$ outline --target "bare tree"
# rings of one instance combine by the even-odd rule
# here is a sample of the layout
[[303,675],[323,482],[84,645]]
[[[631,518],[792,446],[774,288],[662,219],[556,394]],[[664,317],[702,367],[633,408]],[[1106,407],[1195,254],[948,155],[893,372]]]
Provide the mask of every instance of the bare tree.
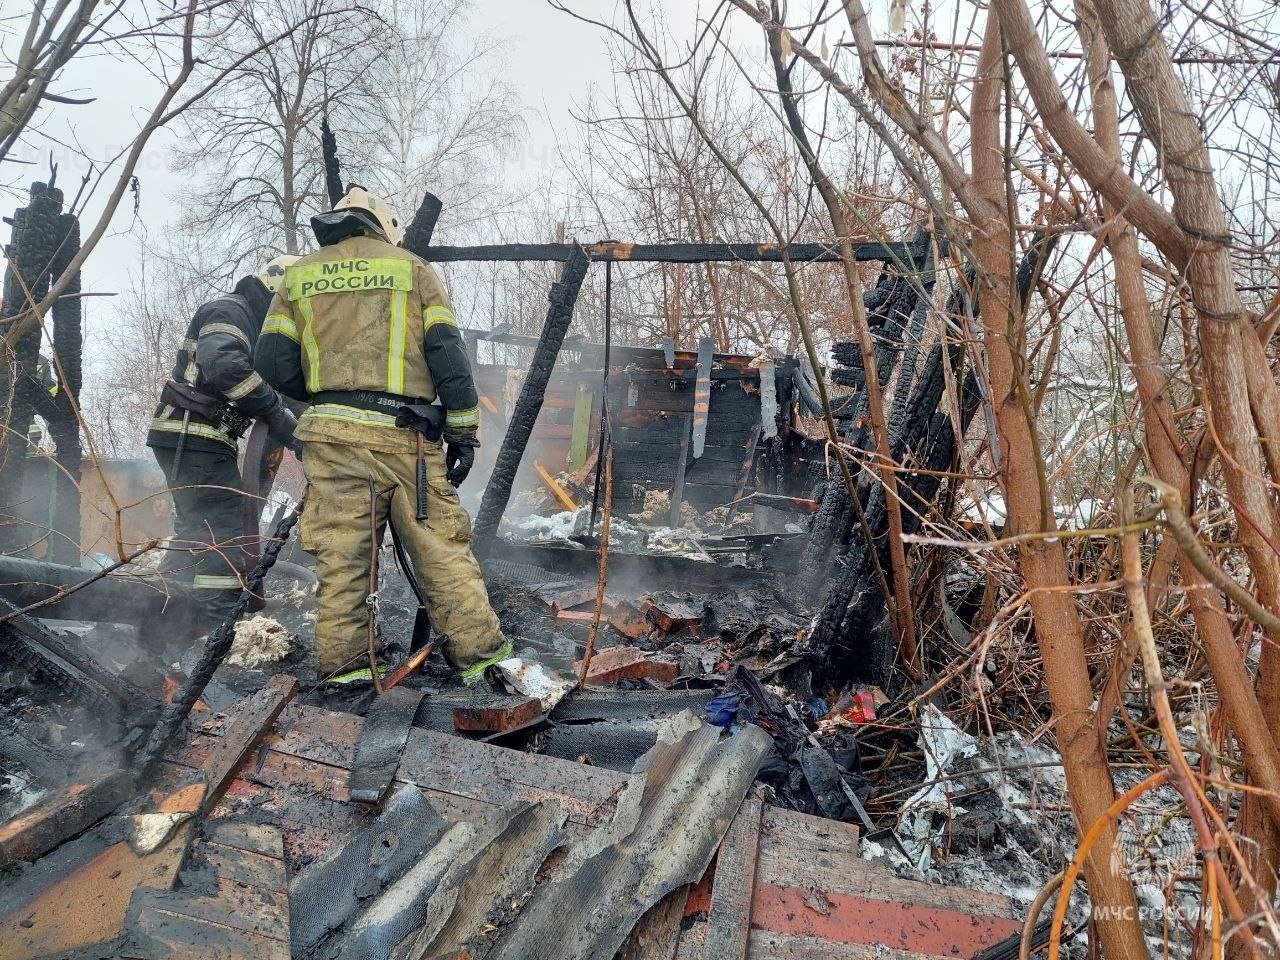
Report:
[[191,270],[190,265],[205,260],[197,242],[176,238],[159,251],[140,243],[136,271],[130,277],[124,294],[114,308],[116,322],[103,328],[101,357],[86,391],[83,411],[104,452],[117,457],[137,456],[142,449],[161,385],[169,375],[188,325],[197,308],[215,292],[206,276]]
[[[393,29],[366,7],[352,4],[341,16],[322,16],[334,8],[324,0],[232,0],[213,14],[217,40],[209,59],[214,69],[236,63],[208,97],[183,116],[187,137],[175,153],[178,169],[187,172],[193,185],[182,199],[185,209],[179,228],[194,236],[218,239],[219,275],[228,280],[245,262],[252,263],[280,252],[303,253],[309,244],[308,218],[327,204],[319,139],[321,123],[326,117],[341,140],[353,141],[368,134],[374,113],[370,69],[386,46],[383,35]],[[283,42],[267,43],[267,38],[291,30]]]
[[498,169],[503,153],[525,129],[519,95],[504,78],[501,67],[504,40],[473,28],[474,3],[449,0],[388,0],[383,14],[390,28],[381,31],[382,54],[372,66],[369,94],[360,105],[369,135],[342,145],[343,160],[356,179],[383,190],[408,219],[428,189],[446,202],[438,231],[455,237],[473,235],[491,225],[495,214],[512,206],[516,196],[502,185]]
[[[153,135],[202,101],[243,64],[317,20],[341,16],[345,8],[327,6],[273,32],[217,66],[209,67],[199,54],[205,39],[197,30],[198,21],[225,0],[202,4],[192,0],[179,12],[163,16],[148,28],[135,30],[153,56],[149,64],[164,85],[154,105],[130,143],[85,181],[91,192],[106,184],[107,191],[95,223],[88,229],[74,254],[65,257],[60,249],[52,250],[50,261],[31,265],[31,277],[49,277],[49,282],[30,283],[10,262],[6,276],[6,288],[12,290],[0,330],[4,352],[0,360],[0,429],[0,503],[16,503],[21,464],[15,453],[24,437],[30,414],[28,404],[15,404],[15,384],[33,381],[34,370],[24,369],[35,353],[24,348],[24,362],[19,364],[19,351],[43,326],[51,307],[77,284],[81,268],[107,232],[124,197],[135,184],[134,170]],[[39,7],[23,44],[29,44],[38,33],[35,23],[57,24],[66,6],[60,3],[47,21],[40,19]],[[11,134],[28,129],[33,107],[12,120]],[[117,552],[125,555],[119,519],[120,505],[116,504]],[[92,463],[97,461],[97,448],[92,433],[85,432]],[[73,399],[71,414],[83,427],[83,415]],[[101,477],[109,499],[113,496],[105,477]],[[57,368],[63,362],[55,350],[53,360]],[[18,76],[19,88],[27,81]]]
[[[0,34],[0,49],[13,70],[13,75],[0,86],[0,164],[8,158],[44,102],[88,104],[91,100],[74,100],[52,92],[50,88],[63,68],[93,39],[101,40],[111,21],[121,19],[119,6],[101,4],[96,0],[79,0],[75,3],[59,0],[50,7],[48,0],[34,0],[20,39],[6,31]],[[16,38],[18,50],[13,51],[10,46]]]

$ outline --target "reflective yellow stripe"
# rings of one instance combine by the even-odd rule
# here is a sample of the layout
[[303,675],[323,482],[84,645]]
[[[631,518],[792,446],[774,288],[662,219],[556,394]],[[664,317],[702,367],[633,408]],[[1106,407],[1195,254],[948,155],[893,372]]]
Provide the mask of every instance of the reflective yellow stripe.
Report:
[[192,355],[184,371],[184,380],[191,385],[195,385],[199,376],[199,369],[194,359],[194,355]]
[[473,686],[481,680],[486,669],[512,656],[513,650],[512,644],[508,642],[496,654],[457,673],[465,686]]
[[[372,672],[370,667],[366,667],[358,668],[346,673],[329,678],[328,683],[335,684],[346,684],[360,680],[372,680]],[[384,665],[379,665],[378,670],[380,677],[385,677],[388,673],[390,668]]]
[[303,421],[315,417],[345,421],[365,425],[383,426],[397,428],[395,416],[334,403],[314,404],[306,410],[302,417]]
[[320,357],[318,344],[313,329],[314,315],[309,297],[304,297],[300,302],[304,323],[301,340],[307,359],[307,382],[310,393],[320,392],[321,386]]
[[479,407],[471,407],[473,408],[458,410],[448,410],[446,414],[446,425],[456,427],[475,427],[479,425]]
[[406,324],[407,292],[398,290],[391,295],[390,312],[390,327],[387,368],[387,392],[395,394],[404,393]]
[[230,400],[237,400],[247,396],[263,384],[262,378],[255,372],[248,377],[225,392],[225,396]]
[[200,331],[200,337],[210,334],[220,333],[232,336],[240,341],[247,347],[251,346],[248,336],[239,328],[230,324],[216,322],[205,324]]
[[290,317],[280,314],[271,314],[265,321],[262,330],[262,334],[278,334],[286,337],[295,342],[299,342],[299,335],[296,324]]
[[286,269],[286,283],[289,300],[296,301],[312,296],[339,293],[384,290],[408,291],[413,289],[412,261],[400,258],[356,258],[342,261],[320,261],[291,266]]
[[435,305],[425,309],[423,314],[424,334],[433,326],[439,323],[443,323],[458,327],[457,320],[452,310],[445,306]]
[[[202,437],[218,441],[235,448],[237,443],[227,433],[207,424],[195,423],[188,423],[185,430],[188,435]],[[181,421],[169,420],[157,418],[151,422],[151,430],[179,434],[184,433],[184,427]]]
[[193,589],[214,589],[219,590],[238,589],[242,586],[239,577],[227,575],[212,575],[198,574],[193,579]]

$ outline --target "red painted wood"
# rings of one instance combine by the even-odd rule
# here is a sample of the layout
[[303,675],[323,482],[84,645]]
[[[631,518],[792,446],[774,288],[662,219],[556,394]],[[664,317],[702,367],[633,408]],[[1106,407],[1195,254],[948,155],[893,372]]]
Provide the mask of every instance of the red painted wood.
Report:
[[753,894],[751,922],[753,928],[791,935],[811,937],[849,944],[881,944],[891,948],[940,957],[970,956],[1020,930],[1021,922],[1006,918],[985,916],[910,904],[757,883]]

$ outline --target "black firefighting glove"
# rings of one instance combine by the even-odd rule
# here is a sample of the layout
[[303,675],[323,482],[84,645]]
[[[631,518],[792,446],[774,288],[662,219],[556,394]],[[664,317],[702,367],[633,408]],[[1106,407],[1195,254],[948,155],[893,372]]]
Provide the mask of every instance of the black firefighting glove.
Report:
[[296,454],[301,454],[302,443],[293,436],[298,423],[297,417],[281,402],[264,416],[270,436],[284,446],[288,447]]
[[446,446],[445,458],[448,482],[456,488],[466,479],[474,465],[475,459],[475,449],[480,445],[474,428],[446,428],[443,436]]

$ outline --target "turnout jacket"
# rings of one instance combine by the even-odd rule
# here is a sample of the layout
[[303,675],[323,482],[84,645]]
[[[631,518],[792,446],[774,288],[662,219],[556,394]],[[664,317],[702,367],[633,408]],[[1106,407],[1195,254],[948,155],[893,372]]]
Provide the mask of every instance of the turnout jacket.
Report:
[[[249,417],[264,417],[282,402],[278,394],[253,368],[253,355],[267,301],[267,292],[256,278],[246,277],[237,284],[235,293],[216,298],[199,307],[187,330],[169,379],[186,382],[202,392],[224,400]],[[184,450],[235,451],[239,437],[226,427],[192,412],[188,420]],[[162,402],[157,407],[146,442],[150,447],[176,447],[183,432],[184,411]]]
[[353,236],[311,253],[286,269],[285,288],[273,301],[255,350],[255,369],[283,395],[312,404],[302,416],[296,434],[300,440],[344,443],[386,453],[413,452],[416,438],[411,429],[396,427],[393,409],[382,410],[358,403],[353,394],[362,392],[429,402],[438,399],[446,411],[446,428],[465,429],[478,426],[478,397],[464,343],[449,297],[434,269],[411,253],[375,236]]

